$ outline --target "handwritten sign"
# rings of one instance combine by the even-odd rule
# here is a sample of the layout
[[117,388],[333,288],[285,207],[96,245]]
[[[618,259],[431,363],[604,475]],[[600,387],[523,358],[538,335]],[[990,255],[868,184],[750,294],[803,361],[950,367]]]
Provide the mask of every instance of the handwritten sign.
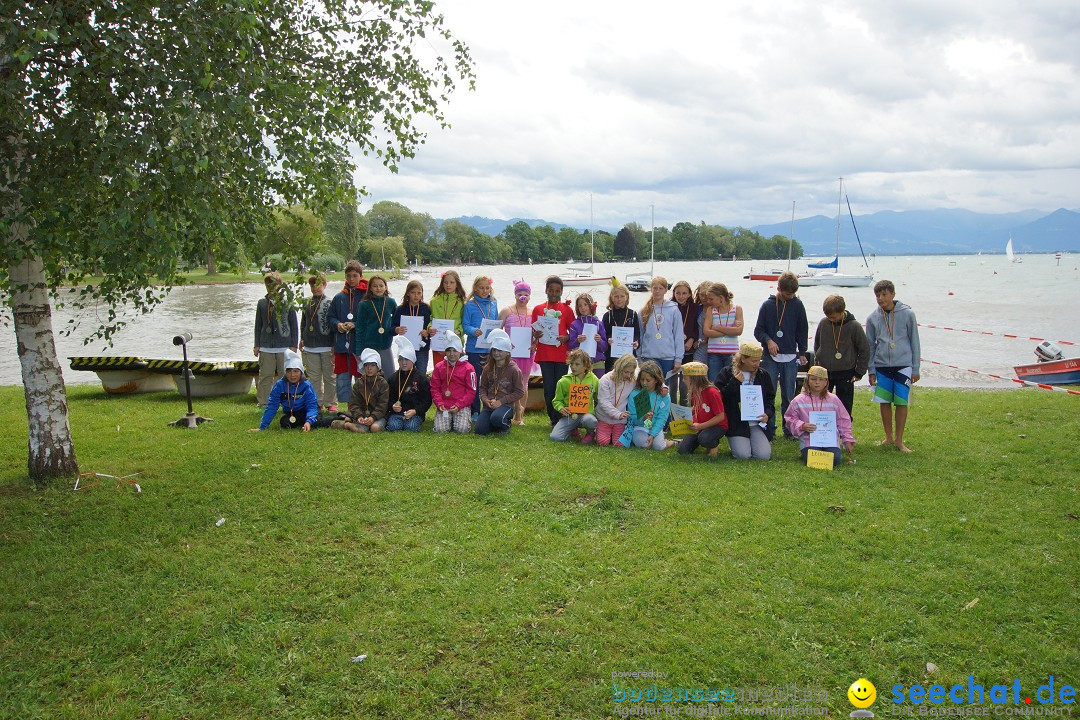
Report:
[[572,413],[584,414],[589,412],[590,408],[591,390],[589,384],[579,383],[571,383],[569,388],[567,409]]
[[832,471],[834,468],[834,453],[827,451],[809,449],[807,456],[807,467]]
[[671,434],[676,437],[680,437],[696,432],[692,429],[690,421],[683,419],[675,419],[670,422],[669,427]]

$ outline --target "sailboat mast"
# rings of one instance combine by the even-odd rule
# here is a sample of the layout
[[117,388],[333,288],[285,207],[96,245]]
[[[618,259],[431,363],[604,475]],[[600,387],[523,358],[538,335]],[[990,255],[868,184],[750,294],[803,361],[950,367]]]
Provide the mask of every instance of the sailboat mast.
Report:
[[654,274],[654,262],[655,240],[655,206],[650,204],[651,216],[651,231],[650,254],[650,279]]
[[[837,227],[836,232],[836,246],[835,257],[838,258],[839,252],[840,229],[841,204],[843,196],[843,192],[842,188],[843,182],[843,178],[839,177],[840,185],[840,191],[838,197]],[[839,269],[837,264],[837,271]]]
[[787,270],[790,271],[790,266],[792,255],[792,251],[794,232],[795,203],[793,200],[790,231],[789,236],[789,245],[787,263]]
[[595,260],[595,243],[593,225],[594,220],[593,213],[593,194],[590,192],[590,272],[592,271]]

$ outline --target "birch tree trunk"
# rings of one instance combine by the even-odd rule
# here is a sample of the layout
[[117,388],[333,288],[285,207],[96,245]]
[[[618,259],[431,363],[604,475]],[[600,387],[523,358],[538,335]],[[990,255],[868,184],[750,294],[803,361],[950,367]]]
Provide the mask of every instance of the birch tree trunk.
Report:
[[[39,483],[60,477],[68,477],[79,473],[68,418],[66,391],[54,343],[50,304],[48,296],[43,263],[37,254],[9,267],[13,290],[11,300],[28,417],[28,470],[30,478]],[[25,242],[25,238],[13,237],[9,241]],[[12,235],[26,234],[24,227]]]

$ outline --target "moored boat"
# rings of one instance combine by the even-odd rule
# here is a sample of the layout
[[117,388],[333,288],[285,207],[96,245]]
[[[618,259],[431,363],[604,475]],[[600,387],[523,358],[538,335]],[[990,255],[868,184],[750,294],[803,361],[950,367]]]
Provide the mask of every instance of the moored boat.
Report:
[[1032,382],[1052,385],[1075,384],[1080,383],[1080,358],[1068,358],[1049,362],[1041,362],[1025,365],[1015,366],[1014,370],[1018,378]]

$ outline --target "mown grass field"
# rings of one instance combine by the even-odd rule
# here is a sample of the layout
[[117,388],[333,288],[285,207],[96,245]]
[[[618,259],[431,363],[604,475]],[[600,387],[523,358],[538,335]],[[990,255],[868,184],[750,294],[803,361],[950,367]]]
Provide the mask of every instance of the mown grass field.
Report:
[[701,457],[552,444],[539,414],[508,437],[436,436],[430,433],[369,436],[329,431],[247,433],[259,420],[253,397],[196,402],[196,411],[214,421],[190,432],[165,426],[187,410],[176,394],[110,397],[94,386],[70,389],[72,424],[82,470],[118,475],[138,472],[142,493],[109,480],[75,493],[68,482],[38,491],[26,481],[25,414],[21,388],[0,388],[0,415],[8,432],[0,456],[0,718],[593,718],[613,715],[613,685],[646,686],[647,681],[612,680],[612,672],[660,671],[671,688],[753,688],[790,685],[826,690],[833,717],[851,712],[845,690],[860,676],[878,685],[877,716],[887,713],[891,685],[1020,682],[1031,693],[1052,674],[1057,684],[1080,685],[1080,457],[1080,398],[1047,392],[918,391],[907,437],[913,456],[872,446],[883,435],[875,408],[861,395],[856,415],[857,464],[829,473],[801,467],[795,443],[778,441],[772,463],[705,462]]

